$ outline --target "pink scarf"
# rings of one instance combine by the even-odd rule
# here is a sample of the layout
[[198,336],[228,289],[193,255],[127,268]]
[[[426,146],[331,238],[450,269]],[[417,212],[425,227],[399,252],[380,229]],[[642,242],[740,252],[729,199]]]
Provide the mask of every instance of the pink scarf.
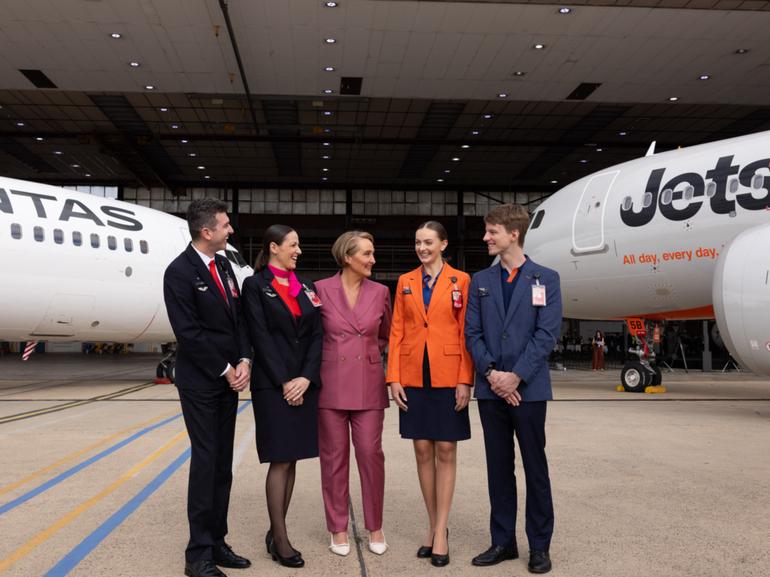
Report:
[[289,280],[289,295],[296,298],[302,289],[302,286],[295,275],[294,271],[288,271],[280,269],[268,264],[269,270],[273,273],[275,277]]

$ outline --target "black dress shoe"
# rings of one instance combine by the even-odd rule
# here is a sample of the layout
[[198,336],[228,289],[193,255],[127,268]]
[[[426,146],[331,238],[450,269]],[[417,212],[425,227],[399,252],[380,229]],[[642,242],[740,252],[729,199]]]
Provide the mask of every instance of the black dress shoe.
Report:
[[234,553],[231,547],[227,543],[223,542],[222,544],[213,547],[213,559],[215,564],[223,567],[241,569],[252,566],[250,560]]
[[538,550],[531,550],[528,568],[531,573],[536,573],[540,574],[550,572],[552,565],[548,551]]
[[189,577],[227,577],[215,564],[213,560],[209,559],[203,559],[192,563],[186,563],[184,571],[185,575]]
[[273,541],[270,546],[270,553],[273,560],[284,566],[294,568],[300,568],[305,565],[305,561],[300,555],[295,552],[295,554],[289,557],[284,557],[279,554],[275,546],[275,542]]
[[518,558],[518,552],[516,546],[506,547],[493,545],[489,549],[473,558],[471,563],[475,566],[488,566],[495,565],[505,560],[510,560]]

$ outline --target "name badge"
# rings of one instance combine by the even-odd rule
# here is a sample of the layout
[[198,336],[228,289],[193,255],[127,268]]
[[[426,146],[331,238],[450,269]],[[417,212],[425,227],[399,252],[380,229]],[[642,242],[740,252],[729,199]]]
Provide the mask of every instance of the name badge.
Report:
[[462,309],[463,303],[462,292],[459,290],[452,290],[452,300],[453,308],[458,309]]
[[402,290],[402,294],[409,295],[407,294],[412,294],[411,288],[409,286],[405,286]]
[[532,305],[539,307],[546,306],[546,289],[545,285],[540,285],[539,283],[532,286]]
[[322,302],[315,292],[311,289],[306,286],[304,291],[307,297],[310,301],[313,306],[317,308],[322,306]]
[[489,292],[488,288],[484,287],[479,287],[478,289],[478,293],[479,297],[485,297],[489,296]]

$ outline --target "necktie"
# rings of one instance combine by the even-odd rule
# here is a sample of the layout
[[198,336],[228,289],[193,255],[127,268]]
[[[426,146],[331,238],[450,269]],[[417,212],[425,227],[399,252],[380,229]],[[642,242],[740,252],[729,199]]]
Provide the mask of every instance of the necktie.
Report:
[[225,290],[219,277],[216,270],[216,263],[214,258],[209,263],[209,269],[212,276],[225,302],[229,307],[229,303],[226,296]]
[[506,283],[510,283],[515,279],[517,275],[519,270],[518,268],[514,268],[510,273],[508,277]]

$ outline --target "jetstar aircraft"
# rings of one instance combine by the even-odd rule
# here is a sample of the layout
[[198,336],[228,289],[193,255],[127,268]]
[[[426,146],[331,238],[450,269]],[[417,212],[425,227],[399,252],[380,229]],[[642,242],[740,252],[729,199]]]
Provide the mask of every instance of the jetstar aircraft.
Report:
[[[536,208],[526,239],[526,253],[536,261],[560,272],[565,317],[584,319],[611,319],[635,317],[643,319],[716,319],[720,334],[732,356],[742,365],[759,374],[770,374],[770,131],[654,154],[654,142],[645,157],[620,164],[582,178],[555,193]],[[626,390],[642,391],[647,385],[659,383],[660,373],[644,362],[630,361],[624,367],[621,380]]]
[[[170,342],[175,340],[164,306],[162,283],[165,267],[189,244],[190,236],[186,221],[166,213],[137,205],[46,185],[0,177],[0,252],[4,259],[0,296],[2,315],[0,319],[0,341],[110,341],[124,343],[151,342]],[[240,283],[253,272],[237,251],[229,245],[225,252]]]

